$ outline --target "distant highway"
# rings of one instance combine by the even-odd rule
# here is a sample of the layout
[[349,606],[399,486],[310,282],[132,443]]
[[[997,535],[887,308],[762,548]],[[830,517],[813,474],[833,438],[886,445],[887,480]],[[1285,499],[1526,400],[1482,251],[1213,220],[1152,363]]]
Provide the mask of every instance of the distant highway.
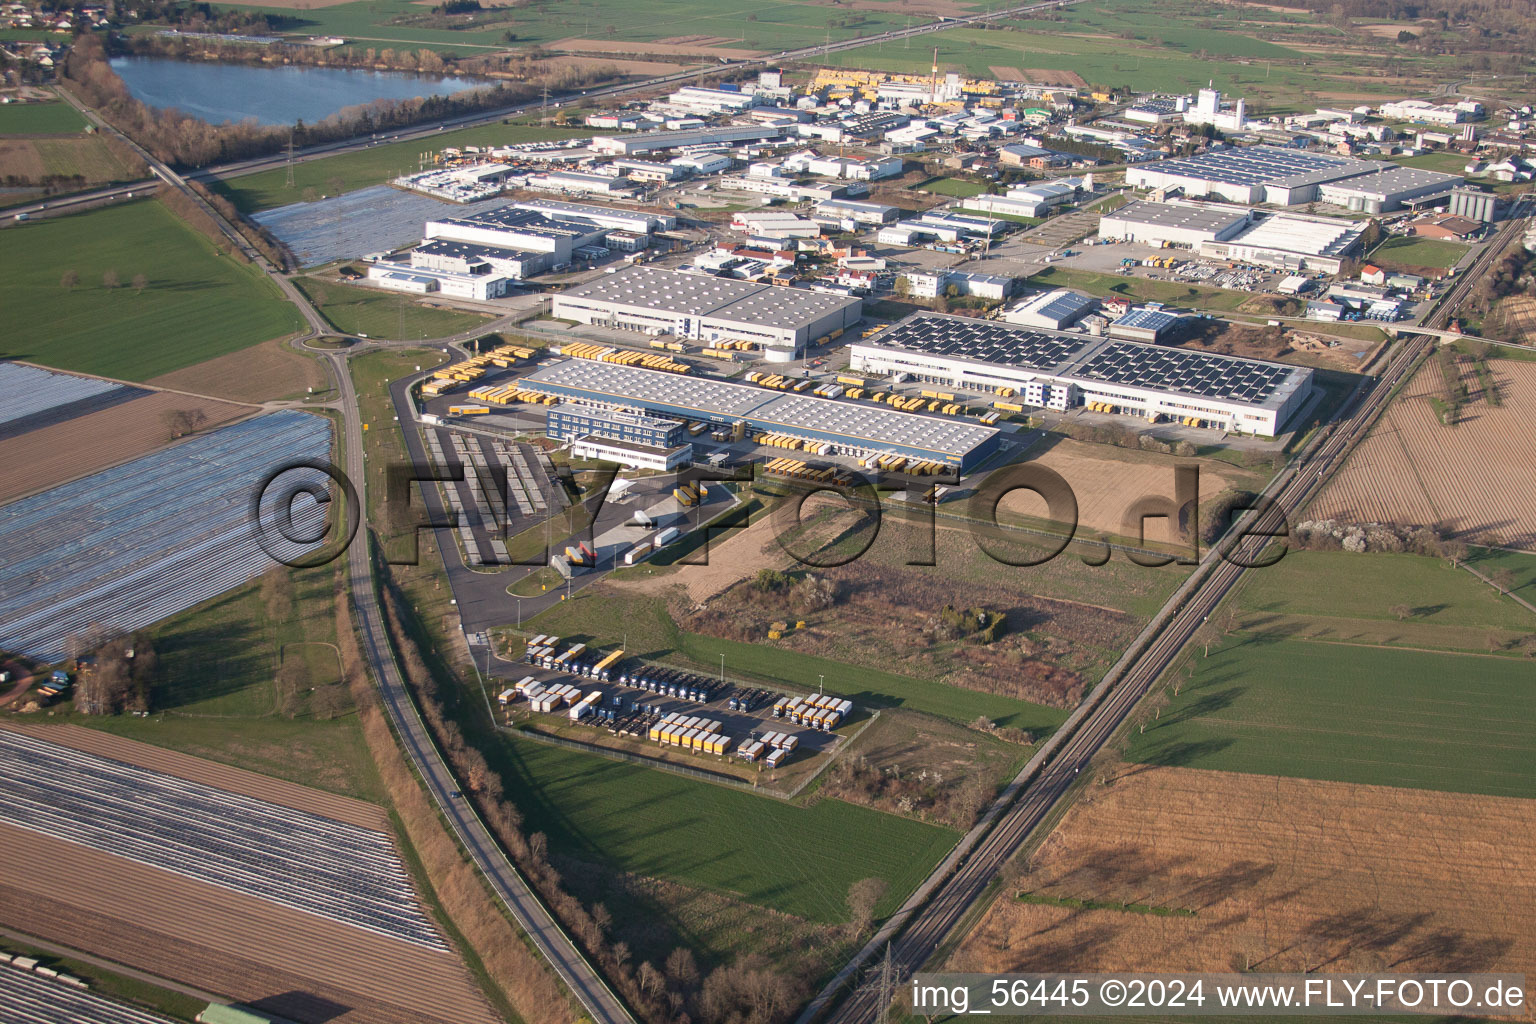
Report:
[[[1274,506],[1243,524],[1212,550],[1078,709],[1009,786],[952,854],[883,928],[808,1006],[796,1024],[807,1024],[823,1016],[851,985],[858,985],[828,1017],[829,1024],[872,1024],[880,1018],[879,987],[869,982],[858,986],[859,975],[888,948],[897,984],[923,968],[1032,831],[1039,826],[1146,693],[1247,570],[1238,561],[1255,562],[1269,541],[1262,533],[1287,524],[1308,505],[1433,345],[1428,335],[1418,335],[1405,342],[1380,376],[1359,387],[1338,415],[1264,491]],[[1533,208],[1529,199],[1522,197],[1497,235],[1421,326],[1432,329],[1442,328],[1481,275],[1522,229]]]
[[[804,61],[829,54],[893,40],[899,40],[1082,3],[1087,0],[1050,0],[1001,8],[991,12],[953,17],[904,28],[779,52],[764,57],[722,62],[704,67],[636,81],[552,95],[549,101],[555,106],[583,98],[612,97],[681,84],[701,77],[786,62]],[[344,140],[296,149],[293,158],[296,163],[365,149],[387,142],[427,139],[444,130],[491,124],[543,108],[542,100],[423,123],[387,133],[387,137]],[[188,179],[206,182],[284,167],[289,161],[286,153],[227,163],[188,172]]]

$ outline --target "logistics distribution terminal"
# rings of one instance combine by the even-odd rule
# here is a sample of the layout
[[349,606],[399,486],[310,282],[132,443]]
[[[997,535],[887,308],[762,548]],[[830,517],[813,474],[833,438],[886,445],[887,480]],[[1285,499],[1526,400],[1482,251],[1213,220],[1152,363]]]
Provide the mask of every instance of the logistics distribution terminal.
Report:
[[854,372],[906,374],[913,378],[965,389],[1022,395],[1026,404],[1063,411],[1078,405],[1099,411],[1202,424],[1240,433],[1274,436],[1311,397],[1313,372],[1310,368],[1089,335],[1033,329],[940,314],[916,313],[870,339],[859,340],[849,347]]
[[606,408],[641,409],[651,414],[704,421],[747,434],[766,432],[833,445],[829,453],[860,458],[872,455],[900,455],[911,459],[936,462],[965,473],[979,465],[1000,445],[998,429],[954,418],[921,414],[794,393],[778,392],[750,385],[697,378],[636,367],[583,360],[567,360],[532,371],[519,384],[528,391],[556,396],[565,401]]

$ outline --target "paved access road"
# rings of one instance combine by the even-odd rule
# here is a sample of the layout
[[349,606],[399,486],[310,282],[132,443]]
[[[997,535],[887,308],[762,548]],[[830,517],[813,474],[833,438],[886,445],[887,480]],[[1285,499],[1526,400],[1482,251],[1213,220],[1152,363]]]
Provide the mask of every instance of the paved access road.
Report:
[[[1015,779],[956,849],[915,894],[806,1009],[796,1024],[807,1024],[826,1013],[866,967],[888,950],[897,984],[923,968],[1032,831],[1038,827],[1117,728],[1269,543],[1266,533],[1291,521],[1309,502],[1428,353],[1433,342],[1427,334],[1408,339],[1380,376],[1363,383],[1336,417],[1264,491],[1274,504],[1212,550],[1079,708]],[[1437,332],[1506,245],[1523,231],[1534,205],[1523,197],[1498,235],[1422,326]],[[871,1024],[880,1018],[879,987],[866,982],[853,990],[827,1019],[836,1024]]]

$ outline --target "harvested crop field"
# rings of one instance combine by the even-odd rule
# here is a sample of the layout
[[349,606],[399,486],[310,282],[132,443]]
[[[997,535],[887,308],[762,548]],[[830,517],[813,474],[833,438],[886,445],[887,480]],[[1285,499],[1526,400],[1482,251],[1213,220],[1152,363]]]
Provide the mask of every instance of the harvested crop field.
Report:
[[1026,72],[1030,83],[1058,85],[1082,89],[1088,89],[1088,84],[1081,74],[1074,71],[1069,71],[1035,68],[1028,68]]
[[146,382],[154,386],[209,395],[233,401],[257,403],[265,401],[302,397],[309,386],[319,391],[328,385],[327,374],[317,358],[302,355],[288,346],[286,339],[275,339],[240,351],[216,357],[152,379]]
[[1503,403],[1496,407],[1480,401],[1464,407],[1454,428],[1441,425],[1429,400],[1440,391],[1439,370],[1429,362],[1412,379],[1341,470],[1308,509],[1308,518],[1441,526],[1447,532],[1465,538],[1481,537],[1501,546],[1536,549],[1536,462],[1529,457],[1529,426],[1536,415],[1536,363],[1495,359],[1488,364]]
[[1025,71],[1021,68],[1005,66],[995,66],[989,66],[990,73],[999,81],[1016,82],[1028,81]]
[[[1116,449],[1062,438],[1038,453],[1032,452],[1028,463],[1042,465],[1061,475],[1076,494],[1080,528],[1110,534],[1135,537],[1136,529],[1126,530],[1123,520],[1133,504],[1145,497],[1174,498],[1174,467],[1183,464],[1197,464],[1200,471],[1200,499],[1209,501],[1227,487],[1242,484],[1245,474],[1229,464],[1208,460],[1183,459],[1152,453]],[[1032,492],[1017,491],[1004,500],[1003,510],[1023,515],[1045,517],[1047,509],[1044,501]],[[1173,543],[1178,541],[1175,525],[1167,518],[1148,518],[1145,523],[1147,541]]]
[[[1536,953],[1536,802],[1172,768],[1131,768],[1075,806],[1032,859],[1028,873],[994,905],[952,958],[949,969],[973,971],[1054,970],[1067,961],[1078,971],[1289,971],[1432,972],[1523,971]],[[1056,900],[1089,900],[1118,905],[1113,909],[1085,909]],[[1028,901],[1010,894],[1030,891]]]
[[153,452],[174,440],[169,419],[181,412],[204,415],[204,429],[222,425],[254,413],[251,407],[166,392],[154,392],[128,402],[0,440],[0,463],[9,468],[0,483],[0,502],[6,502]]
[[760,51],[740,48],[647,42],[567,38],[549,44],[548,49],[563,52],[655,55],[665,57],[699,57],[737,59],[749,59],[759,55]]
[[689,64],[627,59],[608,56],[584,56],[566,55],[549,58],[538,63],[541,69],[590,71],[611,71],[619,75],[646,77],[660,76],[684,70]]
[[[166,977],[180,979],[302,1022],[491,1022],[494,1018],[464,967],[453,954],[368,930],[8,823],[0,823],[0,858],[11,864],[69,864],[70,883],[60,887],[50,871],[11,872],[0,886],[10,920],[37,935]],[[15,731],[127,761],[130,757],[175,768],[171,774],[286,806],[299,805],[314,814],[326,809],[348,814],[361,827],[380,829],[384,816],[379,808],[83,729],[42,727]]]
[[174,439],[168,419],[178,413],[203,414],[203,429],[226,424],[256,411],[249,407],[166,392],[158,392],[100,411],[0,440],[0,463],[12,468],[0,482],[1,503],[131,460],[163,447]]
[[1524,295],[1512,295],[1499,300],[1490,318],[1492,322],[1487,325],[1488,336],[1520,344],[1530,344],[1536,341],[1536,297]]

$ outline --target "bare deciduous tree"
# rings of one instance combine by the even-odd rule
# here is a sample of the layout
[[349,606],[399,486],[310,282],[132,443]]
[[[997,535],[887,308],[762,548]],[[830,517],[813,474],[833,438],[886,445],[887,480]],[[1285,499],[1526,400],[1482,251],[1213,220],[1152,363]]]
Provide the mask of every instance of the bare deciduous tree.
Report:
[[78,286],[80,278],[77,270],[69,269],[64,272],[61,278],[61,287],[67,291],[71,291]]

